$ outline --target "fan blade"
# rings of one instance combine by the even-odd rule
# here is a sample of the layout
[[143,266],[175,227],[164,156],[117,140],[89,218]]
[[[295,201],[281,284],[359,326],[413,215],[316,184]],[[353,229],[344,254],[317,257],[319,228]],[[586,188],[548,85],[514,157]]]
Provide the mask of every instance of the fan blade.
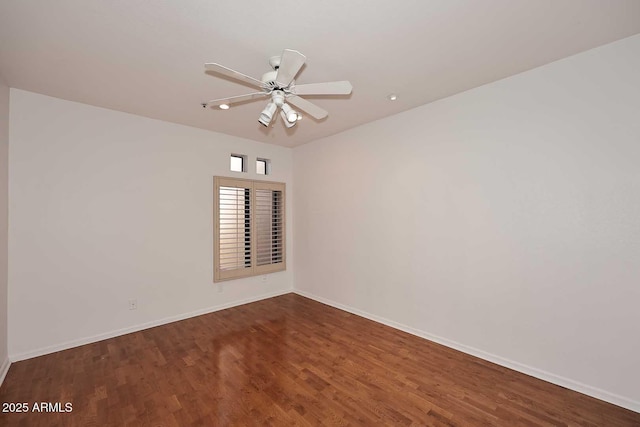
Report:
[[206,102],[206,105],[212,107],[218,106],[222,104],[226,104],[228,105],[240,102],[252,100],[262,98],[268,96],[268,93],[262,92],[253,93],[237,96],[213,100]]
[[294,86],[292,92],[298,95],[349,95],[352,91],[352,86],[349,81],[337,81],[333,82],[306,84]]
[[206,70],[211,71],[239,80],[257,87],[261,88],[265,87],[264,83],[261,81],[236,71],[228,68],[216,63],[206,63],[205,66]]
[[306,61],[306,57],[298,51],[285,49],[282,54],[281,59],[276,78],[276,82],[283,87],[287,87],[291,83]]
[[320,120],[328,116],[328,112],[319,107],[312,103],[298,96],[287,96],[287,101],[301,110],[307,113],[316,119]]

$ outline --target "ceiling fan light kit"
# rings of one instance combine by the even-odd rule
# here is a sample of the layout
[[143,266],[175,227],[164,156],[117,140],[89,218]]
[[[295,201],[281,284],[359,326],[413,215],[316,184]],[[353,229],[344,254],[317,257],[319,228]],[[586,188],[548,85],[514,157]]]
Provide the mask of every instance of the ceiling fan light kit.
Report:
[[295,123],[298,119],[298,113],[294,110],[288,105],[288,104],[284,103],[281,107],[282,112],[285,116],[286,120],[291,123]]
[[287,129],[293,127],[303,116],[291,107],[292,105],[318,120],[327,117],[328,112],[314,104],[301,97],[301,95],[349,95],[352,91],[352,85],[347,81],[342,81],[296,85],[294,79],[306,61],[306,57],[296,50],[285,49],[281,55],[270,58],[269,63],[273,70],[263,74],[261,81],[216,63],[205,63],[206,70],[215,72],[247,83],[260,89],[262,91],[232,97],[212,100],[202,104],[203,107],[216,107],[225,110],[235,103],[255,100],[270,97],[271,99],[258,118],[259,123],[266,127],[270,125],[278,109]]
[[289,119],[282,109],[281,111],[280,109],[280,114],[282,118],[284,124],[286,128],[290,128],[294,126],[296,124],[297,120],[291,121]]
[[269,102],[265,108],[261,113],[258,120],[260,123],[266,127],[269,126],[275,112],[276,112],[277,108],[276,104],[273,102]]

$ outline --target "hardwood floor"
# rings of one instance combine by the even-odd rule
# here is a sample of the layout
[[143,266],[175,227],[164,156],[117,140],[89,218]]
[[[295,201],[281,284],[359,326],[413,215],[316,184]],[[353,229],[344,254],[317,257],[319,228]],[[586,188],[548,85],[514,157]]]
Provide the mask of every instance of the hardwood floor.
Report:
[[[0,426],[137,426],[320,425],[541,426],[640,426],[639,414],[536,379],[293,294],[283,296],[225,310],[13,364],[0,391],[0,402],[28,403],[29,413],[0,413]],[[72,404],[72,412],[32,412],[33,405],[42,402],[61,403],[48,409],[64,410],[67,402]]]

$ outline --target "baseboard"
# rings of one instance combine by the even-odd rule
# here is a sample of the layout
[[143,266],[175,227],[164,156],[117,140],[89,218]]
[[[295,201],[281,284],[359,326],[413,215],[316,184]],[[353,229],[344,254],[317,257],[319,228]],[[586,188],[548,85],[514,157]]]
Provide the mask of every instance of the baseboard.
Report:
[[640,413],[640,402],[594,387],[514,361],[435,335],[408,326],[346,305],[294,288],[294,293],[345,311],[414,335],[479,358],[514,370],[539,379],[555,384],[636,412]]
[[44,347],[31,351],[13,354],[9,355],[10,362],[15,362],[32,358],[88,344],[123,335],[182,320],[254,302],[286,294],[293,292],[293,289],[287,289],[227,303],[160,319],[105,333],[73,340],[50,346]]
[[7,374],[11,364],[10,358],[6,357],[0,366],[0,386],[1,386]]

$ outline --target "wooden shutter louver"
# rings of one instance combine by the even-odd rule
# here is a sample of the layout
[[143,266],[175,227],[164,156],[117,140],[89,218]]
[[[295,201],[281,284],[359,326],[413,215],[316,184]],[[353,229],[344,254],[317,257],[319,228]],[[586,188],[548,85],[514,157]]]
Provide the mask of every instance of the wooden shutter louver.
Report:
[[220,203],[220,269],[223,271],[251,267],[251,229],[250,216],[251,212],[250,199],[250,189],[246,188],[220,187],[219,191]]
[[278,271],[285,270],[285,184],[278,183],[228,178],[214,177],[214,227],[215,231],[214,264],[214,281],[225,280]]
[[257,266],[261,266],[281,263],[283,260],[283,218],[282,191],[267,189],[256,189],[255,219],[256,235],[256,260]]

